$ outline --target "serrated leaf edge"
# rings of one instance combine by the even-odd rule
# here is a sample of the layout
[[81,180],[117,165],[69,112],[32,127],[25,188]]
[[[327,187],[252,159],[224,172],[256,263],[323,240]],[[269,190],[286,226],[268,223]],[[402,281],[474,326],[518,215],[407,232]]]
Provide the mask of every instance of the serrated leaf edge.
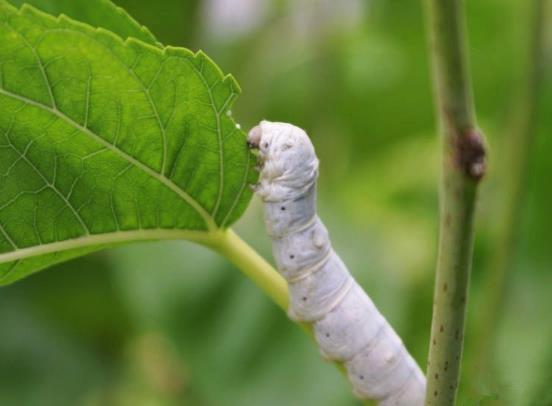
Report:
[[[82,237],[24,248],[0,254],[0,264],[51,253],[98,245],[139,241],[175,239],[184,239],[207,245],[214,245],[223,231],[227,221],[237,204],[246,186],[247,175],[249,171],[245,170],[244,180],[236,198],[219,227],[215,222],[215,217],[222,194],[222,189],[219,189],[216,208],[213,213],[209,213],[192,197],[169,179],[112,145],[107,141],[87,128],[74,121],[56,109],[51,107],[0,88],[0,93],[46,110],[91,136],[103,144],[167,186],[193,207],[204,220],[207,226],[207,231],[200,231],[172,229],[141,229],[129,231],[119,231],[111,233],[89,234]],[[119,43],[123,46],[139,46],[164,56],[172,56],[179,57],[190,63],[209,91],[213,111],[219,121],[220,116],[230,109],[236,97],[242,90],[232,74],[224,74],[220,68],[201,50],[194,53],[189,49],[171,46],[164,46],[158,42],[155,46],[133,37],[122,38],[110,31],[100,27],[93,27],[70,18],[63,14],[55,17],[24,3],[19,9],[1,0],[4,6],[15,10],[18,15],[35,14],[53,21],[57,24],[65,23],[69,25],[74,25],[94,36],[97,35],[106,37]],[[231,95],[221,108],[217,109],[204,76],[190,61],[190,57],[196,60],[202,60],[214,67],[222,82],[231,87]],[[9,277],[9,271],[0,278],[0,284],[4,284]],[[219,142],[219,150],[222,154],[222,146]],[[221,126],[217,123],[219,133]],[[69,26],[63,28],[69,30]]]

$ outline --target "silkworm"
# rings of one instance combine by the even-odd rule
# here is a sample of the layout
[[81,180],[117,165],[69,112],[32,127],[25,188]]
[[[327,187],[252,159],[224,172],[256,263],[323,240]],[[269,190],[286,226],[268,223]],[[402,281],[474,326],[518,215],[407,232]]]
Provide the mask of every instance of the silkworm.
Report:
[[362,399],[373,399],[383,406],[397,405],[420,406],[424,404],[426,385],[425,378],[417,364],[406,349],[401,340],[364,291],[354,279],[343,262],[332,248],[327,230],[316,212],[316,186],[319,164],[312,144],[304,130],[290,124],[263,121],[249,132],[248,139],[249,146],[258,150],[260,175],[258,184],[254,185],[254,190],[264,203],[265,221],[267,231],[272,241],[274,256],[278,270],[288,282],[290,297],[288,315],[294,320],[311,323],[323,358],[343,363],[355,394]]

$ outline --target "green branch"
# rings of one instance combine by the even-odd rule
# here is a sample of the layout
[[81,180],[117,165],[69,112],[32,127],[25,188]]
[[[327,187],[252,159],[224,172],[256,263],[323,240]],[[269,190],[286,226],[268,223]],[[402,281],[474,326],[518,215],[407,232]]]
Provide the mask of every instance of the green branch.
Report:
[[439,120],[443,153],[443,165],[440,189],[440,232],[434,298],[434,306],[427,373],[428,383],[426,405],[455,405],[462,356],[466,306],[472,258],[474,213],[478,184],[485,171],[485,155],[482,136],[476,128],[475,115],[466,55],[466,39],[463,6],[461,0],[426,0],[427,20],[433,66],[433,75],[437,112]]

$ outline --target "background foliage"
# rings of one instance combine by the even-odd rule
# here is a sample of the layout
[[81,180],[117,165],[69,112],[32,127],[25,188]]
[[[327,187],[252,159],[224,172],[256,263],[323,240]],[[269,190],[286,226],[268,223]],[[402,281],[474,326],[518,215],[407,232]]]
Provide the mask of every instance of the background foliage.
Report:
[[[225,72],[232,72],[244,90],[232,112],[245,129],[264,118],[295,123],[309,130],[321,159],[320,211],[344,260],[423,366],[427,355],[437,231],[436,221],[438,159],[421,2],[366,1],[248,0],[165,1],[122,0],[118,3],[164,43],[205,50]],[[314,347],[286,317],[223,259],[192,243],[151,243],[116,249],[75,260],[0,290],[0,404],[37,405],[281,405],[355,405],[345,379],[331,367],[322,363]],[[546,75],[541,90],[536,142],[527,181],[527,195],[521,216],[521,230],[492,354],[497,364],[488,379],[475,379],[478,317],[488,295],[483,289],[492,258],[496,233],[501,223],[501,169],[509,164],[504,154],[516,116],[527,57],[530,3],[519,0],[467,1],[471,61],[479,120],[490,143],[490,171],[480,200],[461,404],[548,405],[552,397],[548,385],[552,366],[550,309],[552,218],[548,211],[552,197],[548,176],[552,169],[552,140],[546,135],[552,131],[552,76]],[[241,235],[268,258],[271,250],[263,228],[259,202],[255,200],[237,226]],[[544,73],[550,69],[549,55]]]

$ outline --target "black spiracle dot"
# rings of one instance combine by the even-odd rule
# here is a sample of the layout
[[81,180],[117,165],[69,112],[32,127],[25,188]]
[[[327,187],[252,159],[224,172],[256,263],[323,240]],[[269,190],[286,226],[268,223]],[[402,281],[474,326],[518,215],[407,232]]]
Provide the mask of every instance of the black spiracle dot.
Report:
[[286,207],[285,206],[281,206],[280,210],[281,208],[281,211],[285,211],[286,209]]
[[264,144],[264,148],[268,148],[269,145],[268,142],[265,142]]
[[289,257],[290,259],[294,259],[295,257],[295,255],[294,254],[290,254]]
[[307,301],[307,297],[305,296],[303,296],[302,299],[303,301]]
[[364,380],[364,375],[359,375],[359,379],[362,380]]
[[325,335],[327,339],[328,338],[330,337],[330,333],[326,333]]

